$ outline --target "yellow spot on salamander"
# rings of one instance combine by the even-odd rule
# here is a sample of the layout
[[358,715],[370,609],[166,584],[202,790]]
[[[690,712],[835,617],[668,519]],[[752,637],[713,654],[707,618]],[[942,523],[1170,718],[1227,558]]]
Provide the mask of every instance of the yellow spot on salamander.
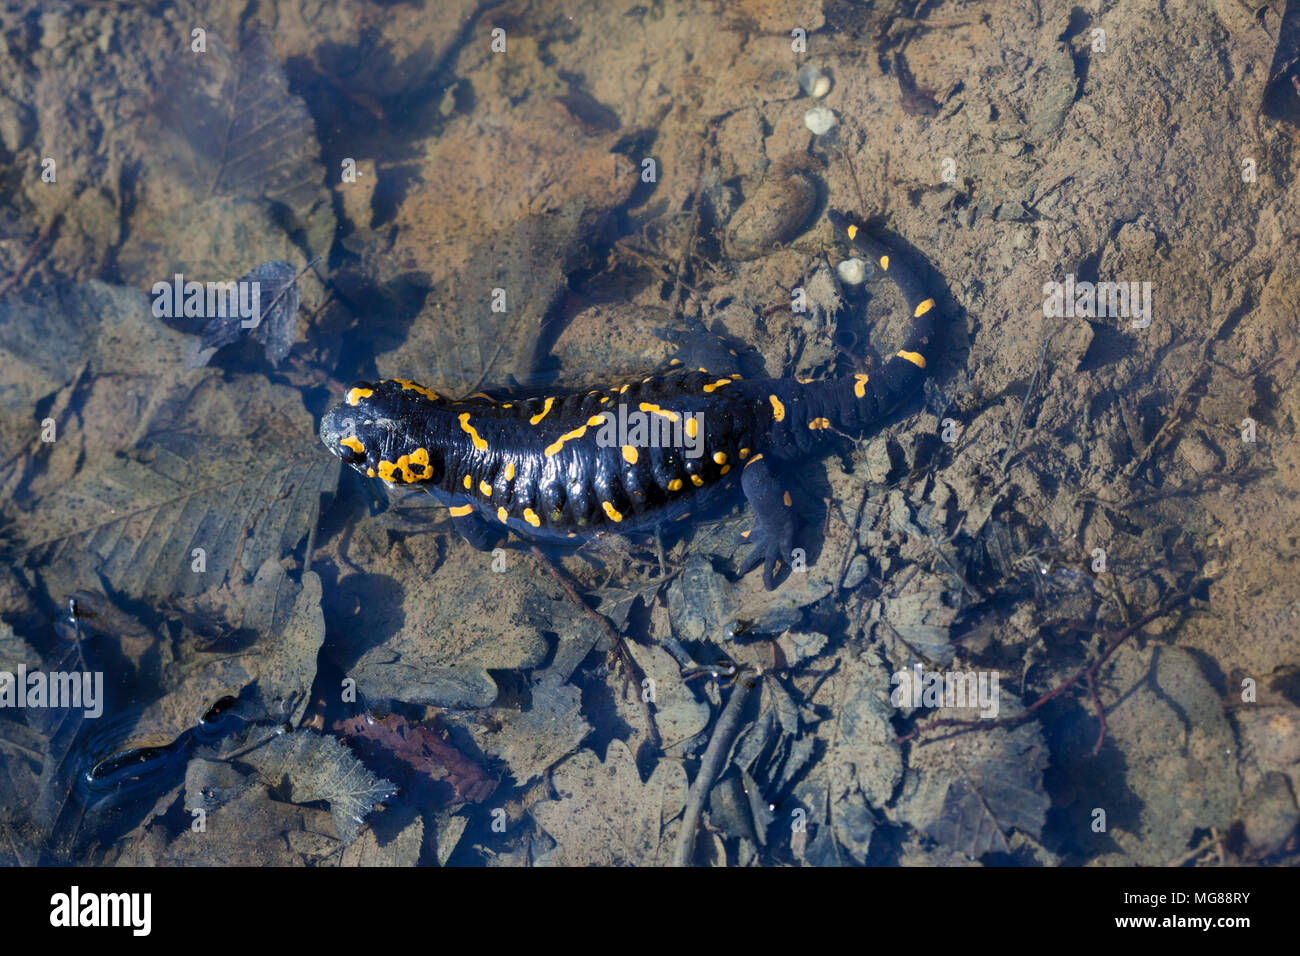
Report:
[[678,413],[672,411],[663,409],[659,405],[643,402],[638,405],[640,411],[645,412],[654,413],[666,418],[671,422],[676,423],[679,419]]
[[827,429],[831,426],[829,420],[823,417],[813,418],[809,423],[809,428],[814,430]]
[[865,388],[869,378],[866,374],[859,373],[854,376],[855,380],[854,391],[855,396],[860,399],[865,397]]
[[510,462],[506,464],[505,473],[505,479],[508,481],[514,478],[516,471],[516,467],[514,462]]
[[670,480],[667,487],[669,491],[675,492],[681,490],[683,483],[681,479],[675,478]]
[[747,462],[746,467],[747,467],[759,461],[764,457],[761,453],[756,455],[751,459]]
[[464,504],[466,505],[450,507],[448,512],[455,517],[463,517],[468,515],[474,510],[474,506],[471,504]]
[[466,412],[459,415],[459,420],[462,430],[470,435],[474,446],[479,451],[486,451],[488,447],[488,443],[480,437],[474,427],[469,424],[470,413]]
[[561,436],[553,443],[547,446],[544,450],[544,454],[548,457],[552,457],[559,452],[567,441],[572,440],[580,439],[585,433],[587,426],[583,425]]
[[702,477],[698,475],[693,474],[689,476],[693,484],[697,487],[701,487],[704,485],[704,481]]
[[431,400],[438,401],[439,397],[437,393],[412,381],[403,379],[394,379],[393,381],[400,385],[403,390],[411,390],[416,392]]
[[372,468],[367,468],[367,476],[372,478],[376,477],[376,471]]
[[633,446],[625,445],[621,448],[624,459],[630,464],[636,464],[639,457],[638,450]]
[[896,355],[922,369],[926,368],[926,361],[923,355],[917,352],[899,351]]
[[925,314],[933,308],[935,304],[934,300],[932,298],[928,298],[919,304],[914,311],[914,317],[918,318]]
[[493,490],[492,486],[487,481],[483,480],[479,484],[479,491],[486,497],[491,497]]
[[725,465],[727,461],[727,456],[725,452],[718,451],[712,456],[715,463],[719,465]]
[[472,488],[472,477],[468,474],[464,476],[463,481],[464,486],[467,490]]
[[720,470],[720,475],[726,475],[731,469],[731,465],[723,465]]
[[354,387],[349,390],[346,395],[346,401],[348,405],[355,406],[364,398],[369,397],[373,394],[373,390],[368,388]]
[[606,420],[605,416],[606,412],[599,415],[591,416],[588,421],[588,427],[599,427],[604,424]]
[[698,431],[698,419],[695,417],[690,417],[685,421],[684,429],[687,435],[692,438],[696,438]]
[[780,422],[784,420],[785,414],[785,407],[775,395],[768,396],[773,409],[773,414],[775,421]]
[[746,459],[750,453],[750,449],[746,448],[741,448],[739,452],[739,456],[742,461]]
[[547,397],[544,401],[542,410],[537,414],[529,418],[530,425],[536,426],[544,419],[551,409],[554,402],[554,397]]
[[672,358],[669,363],[671,365],[677,365],[681,364],[681,359],[677,358]]
[[600,403],[604,404],[610,401],[610,396],[604,396],[600,398]]
[[630,384],[625,384],[618,389],[619,394],[623,394],[630,388]]
[[534,527],[540,527],[541,523],[540,517],[530,508],[525,508],[523,512],[523,517],[528,523]]
[[858,231],[858,226],[855,224],[850,224],[847,228],[847,234],[849,239],[854,240]]
[[882,271],[888,271],[890,261],[888,255],[881,257],[879,261]]
[[381,460],[378,465],[378,476],[385,481],[391,482],[394,481],[394,473],[397,467],[396,463]]
[[363,445],[358,438],[349,436],[340,439],[338,443],[350,449],[357,454],[364,454],[365,450]]
[[603,509],[609,518],[615,522],[621,522],[623,518],[622,514],[616,510],[611,502],[606,501],[602,503]]
[[728,378],[724,378],[703,386],[703,392],[710,393],[725,385],[731,384],[732,379]]
[[500,521],[504,523],[507,521],[508,515],[507,509],[504,507],[499,507],[497,511],[497,515]]
[[481,398],[488,401],[492,400],[490,396],[483,392],[476,392],[466,397],[469,399],[477,398]]
[[783,500],[784,504],[788,507],[792,506],[792,501],[790,493],[786,490],[783,495]]

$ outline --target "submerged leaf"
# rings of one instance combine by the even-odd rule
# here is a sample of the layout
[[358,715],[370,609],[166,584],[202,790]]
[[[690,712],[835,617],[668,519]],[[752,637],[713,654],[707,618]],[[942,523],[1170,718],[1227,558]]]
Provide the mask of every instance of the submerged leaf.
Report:
[[240,314],[240,308],[227,308],[227,315],[210,315],[202,330],[201,337],[196,350],[186,361],[186,368],[201,367],[207,363],[219,348],[237,342],[246,333],[263,345],[268,361],[275,367],[286,357],[294,341],[300,304],[300,294],[296,284],[297,272],[290,262],[270,261],[259,266],[239,279],[239,288],[257,282],[256,299],[249,293],[252,315],[247,317]]
[[[483,768],[440,737],[434,729],[425,724],[412,724],[399,715],[375,718],[366,713],[335,723],[334,727],[370,764],[391,775],[404,777],[413,788],[428,791],[424,796],[436,804],[483,801],[495,790],[496,784]],[[417,798],[422,805],[427,801]]]
[[335,739],[305,731],[276,736],[264,747],[252,751],[242,759],[254,766],[262,780],[271,788],[288,787],[287,798],[296,803],[307,803],[318,800],[328,801],[340,838],[350,844],[356,837],[365,818],[376,804],[394,795],[398,791],[394,784],[371,773],[345,746]]

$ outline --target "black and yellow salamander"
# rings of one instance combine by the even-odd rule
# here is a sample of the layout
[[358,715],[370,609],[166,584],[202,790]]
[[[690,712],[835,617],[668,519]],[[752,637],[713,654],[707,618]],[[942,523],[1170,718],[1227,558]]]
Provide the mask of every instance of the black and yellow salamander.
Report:
[[840,434],[862,435],[920,383],[930,360],[936,305],[916,276],[855,222],[832,211],[837,236],[895,282],[912,315],[907,343],[872,373],[806,382],[783,378],[744,378],[734,354],[717,339],[691,346],[664,371],[631,382],[562,394],[512,395],[502,391],[452,400],[404,378],[354,385],[323,418],[319,434],[327,448],[362,474],[390,483],[422,486],[447,507],[458,531],[477,548],[489,547],[501,526],[534,538],[571,538],[603,532],[643,530],[699,510],[714,493],[738,481],[755,514],[754,549],[739,569],[742,575],[762,562],[765,587],[775,588],[778,564],[790,565],[794,534],[791,495],[780,485],[774,464],[816,455]]

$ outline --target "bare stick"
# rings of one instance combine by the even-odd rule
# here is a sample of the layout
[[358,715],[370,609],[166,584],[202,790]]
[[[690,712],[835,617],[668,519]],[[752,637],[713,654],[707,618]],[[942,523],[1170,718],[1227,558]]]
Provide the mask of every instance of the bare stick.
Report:
[[722,770],[739,725],[745,703],[754,685],[740,677],[735,683],[731,696],[721,714],[702,760],[699,772],[691,785],[671,865],[678,867],[690,866],[694,854],[695,835],[702,809],[717,776]]

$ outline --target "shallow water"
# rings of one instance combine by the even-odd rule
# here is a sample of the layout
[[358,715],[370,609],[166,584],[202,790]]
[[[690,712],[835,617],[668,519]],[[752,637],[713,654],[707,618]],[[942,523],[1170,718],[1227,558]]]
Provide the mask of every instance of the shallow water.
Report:
[[[0,673],[0,859],[13,864],[390,864],[1016,865],[1294,863],[1300,727],[1297,465],[1295,105],[1287,98],[1293,34],[1240,8],[1190,12],[1125,0],[1096,22],[1078,9],[1030,21],[1015,10],[957,2],[910,21],[889,5],[811,4],[358,5],[342,12],[288,0],[152,12],[135,6],[19,4],[3,26],[0,224]],[[321,419],[353,383],[402,378],[455,398],[504,386],[553,392],[640,381],[674,354],[655,328],[706,327],[745,348],[749,374],[805,379],[872,374],[907,340],[910,302],[868,261],[863,284],[845,281],[829,210],[854,212],[937,303],[927,382],[877,427],[781,466],[800,548],[775,591],[737,570],[754,517],[738,490],[656,533],[604,534],[535,550],[517,533],[495,551],[470,548],[433,497],[344,468],[317,437]],[[1128,312],[1086,311],[1089,283],[1127,283]],[[212,314],[259,282],[261,323]]]

